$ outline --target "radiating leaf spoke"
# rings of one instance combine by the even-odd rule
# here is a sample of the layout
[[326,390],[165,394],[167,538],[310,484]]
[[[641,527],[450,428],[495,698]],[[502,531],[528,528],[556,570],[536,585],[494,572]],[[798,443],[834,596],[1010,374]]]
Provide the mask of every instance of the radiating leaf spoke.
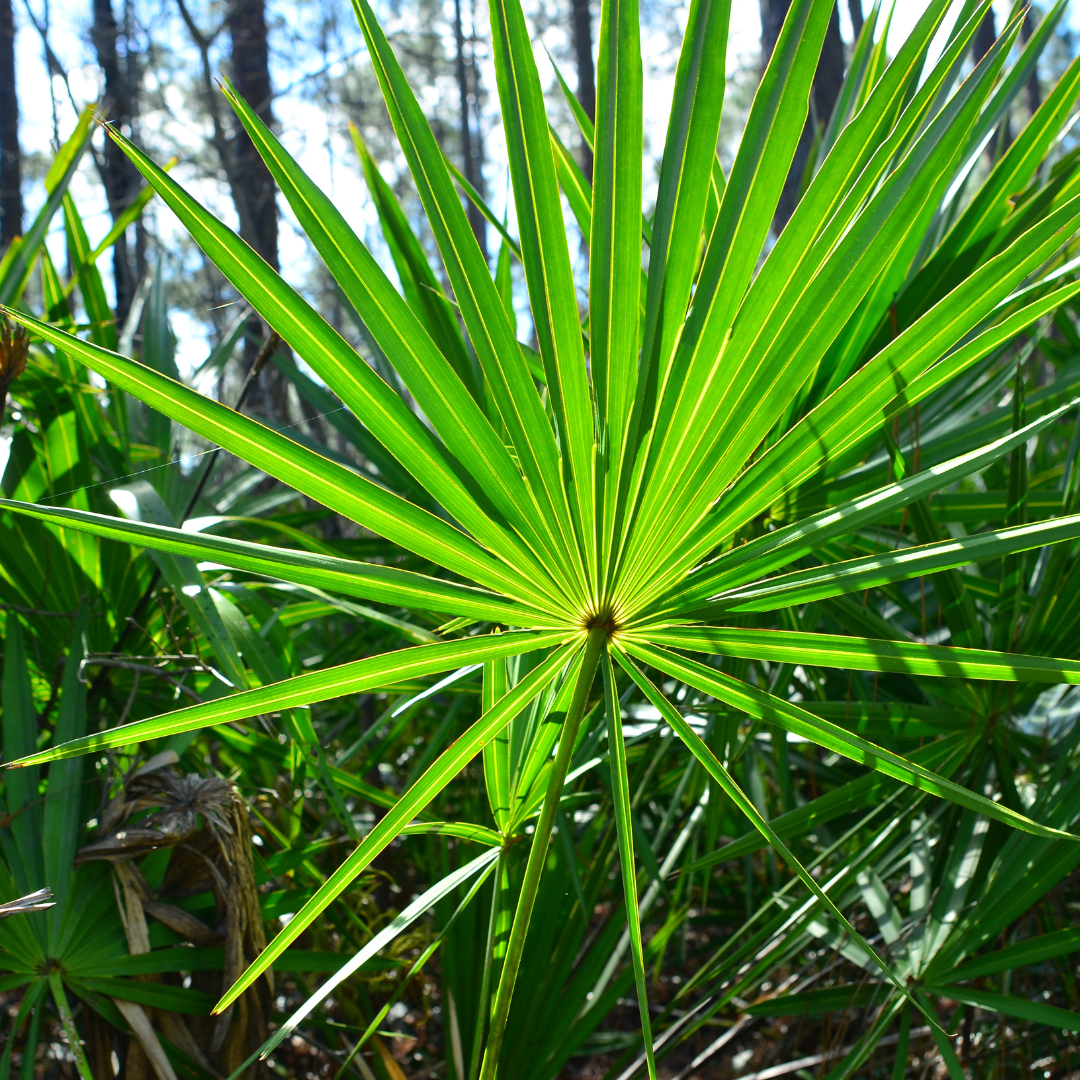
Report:
[[280,682],[78,739],[9,764],[22,766],[83,755],[102,749],[128,745],[147,739],[157,738],[311,704],[347,694],[359,693],[395,682],[459,668],[462,659],[510,656],[559,644],[571,636],[564,632],[537,633],[525,631],[421,646],[369,658],[322,671],[311,672]]
[[262,974],[299,934],[339,896],[417,813],[425,808],[473,756],[529,703],[565,665],[580,647],[580,643],[574,643],[552,651],[548,657],[465,732],[453,745],[440,756],[379,822],[347,860],[336,870],[223,997],[215,1008],[222,1011]]
[[753,717],[775,725],[876,770],[1020,830],[1042,837],[1080,841],[1070,833],[1044,825],[943,778],[911,761],[856,736],[829,722],[777,697],[708,667],[647,644],[626,640],[625,649],[633,656]]

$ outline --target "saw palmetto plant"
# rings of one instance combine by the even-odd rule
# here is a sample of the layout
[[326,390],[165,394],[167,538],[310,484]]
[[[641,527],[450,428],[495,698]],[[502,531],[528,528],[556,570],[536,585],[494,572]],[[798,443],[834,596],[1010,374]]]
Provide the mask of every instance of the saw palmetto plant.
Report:
[[[730,2],[693,0],[679,64],[654,208],[642,215],[642,68],[635,0],[605,0],[600,24],[596,124],[578,118],[596,163],[587,179],[550,126],[528,26],[518,0],[492,2],[489,16],[517,228],[483,208],[505,241],[495,274],[481,254],[447,163],[367,0],[353,3],[442,265],[435,271],[359,138],[361,157],[401,284],[399,291],[335,206],[228,85],[224,92],[370,341],[371,363],[235,235],[132,144],[112,135],[226,278],[317,378],[284,360],[311,395],[338,396],[365,449],[360,468],[201,395],[161,371],[14,309],[10,318],[108,383],[389,543],[401,556],[369,561],[172,528],[147,498],[131,496],[126,518],[9,500],[2,506],[56,526],[145,547],[184,566],[223,567],[440,619],[428,642],[277,680],[228,671],[235,693],[46,749],[17,763],[37,764],[278,713],[293,739],[317,745],[307,707],[334,698],[483,669],[479,718],[431,758],[219,1002],[227,1009],[401,836],[430,832],[484,848],[424,891],[280,1027],[267,1053],[397,934],[453,894],[465,906],[493,881],[477,986],[446,1059],[455,1077],[552,1076],[631,984],[638,997],[637,1067],[656,1075],[649,969],[674,926],[642,930],[672,868],[702,873],[768,846],[771,897],[727,943],[695,975],[701,1021],[817,939],[863,966],[873,1022],[839,1068],[855,1070],[898,1022],[905,1047],[915,1020],[949,1048],[932,995],[1009,1015],[1009,995],[963,990],[961,960],[1001,928],[958,925],[968,894],[999,892],[1024,861],[1051,850],[1063,875],[1080,860],[1067,746],[1050,763],[1030,761],[1036,796],[1019,795],[1011,771],[1025,732],[1006,733],[1051,684],[1078,684],[1074,550],[1080,531],[1072,431],[1080,374],[1070,363],[1071,306],[1080,289],[1071,255],[1080,219],[1080,163],[1067,138],[1080,80],[1077,62],[987,168],[985,154],[1064,10],[1061,3],[1021,48],[1022,10],[974,65],[971,41],[989,3],[963,4],[938,56],[927,58],[951,5],[933,0],[893,57],[873,13],[857,44],[835,117],[819,136],[796,211],[773,243],[769,226],[803,128],[832,0],[794,0],[760,85],[729,173],[717,159]],[[692,768],[651,837],[643,825],[627,718],[646,717]],[[579,881],[574,845],[600,845],[578,798],[583,777],[600,774],[612,822],[594,880]],[[429,808],[477,756],[489,802],[473,820],[439,820]],[[870,806],[873,844],[828,875],[825,823]],[[624,903],[584,965],[577,959],[600,881],[618,864]],[[789,746],[822,748],[816,772],[836,788],[800,809],[790,793]],[[901,865],[926,875],[931,845],[941,865],[902,917],[883,882]],[[588,310],[579,307],[565,205],[589,247]],[[534,344],[518,341],[510,262],[522,265]],[[213,605],[189,583],[183,594],[231,652]],[[760,760],[771,755],[784,814],[767,812]],[[721,805],[750,835],[723,847],[716,838]],[[711,814],[693,863],[674,866],[701,819]],[[663,1050],[694,1026],[663,1011]],[[672,829],[693,776],[698,805]],[[787,1015],[810,1009],[796,978]],[[852,914],[865,903],[880,929]]]

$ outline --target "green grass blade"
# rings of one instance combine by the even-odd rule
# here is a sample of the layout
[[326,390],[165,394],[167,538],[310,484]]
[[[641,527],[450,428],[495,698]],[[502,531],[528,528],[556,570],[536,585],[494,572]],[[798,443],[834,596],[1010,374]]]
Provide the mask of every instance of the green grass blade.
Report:
[[909,579],[1080,537],[1080,514],[1017,527],[1002,529],[905,549],[878,556],[869,556],[779,576],[761,584],[754,584],[723,592],[712,598],[709,611],[766,611]]
[[1055,959],[1062,959],[1080,951],[1080,928],[1070,927],[1038,935],[988,954],[974,958],[939,976],[942,983],[953,983],[980,978]]
[[623,644],[627,651],[638,659],[753,717],[778,726],[861,764],[1020,830],[1035,835],[1056,839],[1080,840],[1068,833],[1039,824],[1020,814],[951,782],[911,761],[864,740],[799,707],[706,666],[650,645],[629,639]]
[[0,264],[0,304],[14,304],[21,296],[45,238],[53,216],[60,207],[69,185],[77,170],[83,153],[90,140],[94,108],[92,104],[84,109],[72,134],[60,149],[45,179],[47,198],[25,235],[10,244]]
[[1080,1031],[1080,1014],[1038,1001],[1030,1001],[1012,996],[961,987],[940,985],[927,987],[928,992],[939,994],[943,997],[988,1011],[1068,1031]]
[[[305,448],[249,418],[195,392],[148,367],[81,340],[15,311],[10,316],[156,409],[318,501],[435,562],[514,596],[514,573],[506,570],[455,528],[340,465]],[[534,590],[522,579],[523,594]]]
[[725,627],[675,627],[648,631],[649,640],[657,644],[691,651],[784,663],[951,678],[1074,684],[1080,683],[1080,661],[976,649],[928,645],[915,642],[886,640],[778,630],[741,629]]
[[[477,752],[539,694],[581,646],[579,639],[554,651],[449,747],[401,797],[350,856],[327,880],[215,1006],[218,1013],[226,1008],[271,965],[274,961],[376,857],[420,811],[424,809]],[[472,641],[473,656],[484,660]],[[554,643],[549,639],[535,644],[531,648]]]
[[462,662],[481,662],[492,657],[509,656],[556,645],[567,640],[566,632],[535,633],[524,631],[425,645],[376,656],[321,671],[310,672],[280,682],[63,743],[8,765],[19,767],[80,756],[84,754],[243,719],[374,689],[394,682],[436,674],[461,667]]
[[609,761],[625,906],[641,1025],[649,1077],[655,1080],[656,1072],[642,942],[629,786],[621,712],[610,656],[605,652],[602,659],[609,752]]

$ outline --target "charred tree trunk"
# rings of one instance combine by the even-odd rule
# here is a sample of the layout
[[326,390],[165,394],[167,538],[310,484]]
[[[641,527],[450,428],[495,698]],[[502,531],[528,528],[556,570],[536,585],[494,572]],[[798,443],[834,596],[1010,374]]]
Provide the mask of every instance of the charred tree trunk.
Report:
[[[228,19],[228,27],[231,39],[231,69],[233,81],[239,93],[268,126],[274,123],[272,111],[272,89],[269,68],[268,34],[264,0],[240,0],[232,6]],[[246,213],[239,212],[241,235],[274,269],[278,269],[278,225],[275,184],[271,174],[259,155],[244,128],[237,123],[232,141],[233,162],[239,191],[234,191],[234,199],[239,195],[246,203]]]
[[[824,40],[811,92],[810,111],[792,162],[773,220],[774,231],[778,236],[796,208],[816,137],[823,133],[831,116],[842,85],[844,73],[844,52],[840,29],[838,6],[834,4]],[[790,0],[760,0],[762,35],[762,70],[767,65],[777,41],[790,5]]]
[[[595,121],[596,92],[595,87],[595,71],[593,57],[592,17],[590,0],[571,0],[572,8],[571,29],[577,72],[577,98],[590,120]],[[593,156],[589,146],[582,144],[582,166],[587,178],[592,179]]]
[[[120,41],[123,37],[125,59],[129,50],[128,40],[116,20],[110,0],[93,0],[93,18],[91,34],[99,65],[104,77],[104,112],[106,120],[130,137],[134,135],[135,94],[129,64],[121,64]],[[102,175],[111,216],[114,221],[124,213],[136,198],[142,185],[140,173],[121,148],[110,139],[105,139]],[[113,258],[117,320],[122,323],[130,308],[138,278],[144,267],[139,266],[140,259],[132,266],[126,234],[120,234],[113,248]],[[136,240],[137,254],[142,254],[143,243]]]
[[[274,270],[279,270],[278,223],[275,181],[242,125],[236,122],[229,148],[231,171],[230,184],[240,223],[241,236]],[[239,0],[231,8],[227,21],[231,42],[231,77],[239,93],[268,127],[273,125],[272,99],[273,94],[269,68],[269,44],[264,0]],[[258,318],[254,316],[249,325],[244,354],[245,366],[250,372],[260,352],[260,340],[267,332]],[[261,403],[268,412],[282,416],[286,415],[285,385],[271,373],[270,400]]]
[[[1041,88],[1038,77],[1037,71],[1033,71],[1028,80],[1026,87],[1029,111],[1033,115],[1042,104]],[[1034,9],[1030,7],[1021,27],[1020,34],[1022,42],[1026,44],[1030,39],[1034,30]]]
[[11,0],[0,0],[0,255],[7,249],[13,239],[22,233],[23,206],[21,192],[21,155],[18,138],[19,115],[15,75],[15,32],[14,15]]
[[[459,91],[461,148],[463,163],[462,171],[466,179],[480,195],[484,195],[482,167],[483,162],[477,79],[471,48],[467,55],[461,8],[463,0],[454,0],[454,24],[456,51],[455,73]],[[466,209],[471,228],[486,259],[488,255],[486,240],[486,222],[482,213],[471,199],[466,198]]]
[[986,12],[975,33],[972,48],[974,61],[978,63],[992,47],[996,39],[995,17],[991,6]]
[[[994,12],[991,6],[986,12],[975,33],[972,48],[972,58],[977,63],[991,50],[997,38]],[[992,168],[999,155],[1011,144],[1011,129],[1007,113],[1004,119],[994,135],[987,143],[984,152],[988,166]]]
[[856,41],[861,33],[864,21],[862,0],[848,0],[848,7],[853,29],[853,36]]

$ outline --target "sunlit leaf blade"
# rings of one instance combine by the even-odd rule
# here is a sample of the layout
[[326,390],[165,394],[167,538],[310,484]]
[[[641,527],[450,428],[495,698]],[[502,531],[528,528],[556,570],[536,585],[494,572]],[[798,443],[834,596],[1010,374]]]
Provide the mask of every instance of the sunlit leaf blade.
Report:
[[[135,147],[117,137],[123,149],[233,284],[284,338],[326,381],[373,433],[424,486],[488,546],[513,556],[521,550],[476,503],[480,490],[467,491],[456,471],[462,466],[450,458],[406,405],[322,318],[236,235],[200,205]],[[230,98],[314,242],[370,329],[428,411],[436,428],[478,473],[502,510],[522,501],[524,493],[508,455],[458,378],[328,198],[301,171],[249,108],[234,94]]]
[[[447,567],[513,595],[512,581],[518,576],[505,569],[460,532],[433,515],[418,508],[354,472],[302,446],[241,413],[237,413],[142,364],[117,355],[17,312],[11,316],[44,338],[70,352],[91,368],[168,416],[341,513]],[[523,594],[533,593],[522,577]]]
[[1080,514],[1031,524],[982,533],[937,543],[901,549],[879,556],[871,556],[779,576],[767,582],[721,592],[711,599],[709,609],[715,611],[764,611],[861,590],[937,572],[1080,537]]
[[514,632],[426,645],[380,655],[325,670],[311,672],[276,683],[81,738],[7,764],[21,766],[74,757],[100,750],[244,719],[264,713],[275,712],[376,688],[395,682],[443,672],[460,666],[462,659],[510,656],[558,644],[567,639],[567,632]]
[[403,827],[436,796],[477,752],[539,694],[580,647],[579,641],[554,650],[490,710],[478,720],[430,766],[376,825],[356,850],[327,880],[221,999],[215,1010],[222,1011],[262,974],[287,947],[370,863],[398,834]]
[[[427,486],[484,544],[543,581],[545,573],[515,535],[499,528],[483,505],[489,498],[499,513],[535,545],[544,546],[533,527],[527,489],[507,450],[463,382],[461,369],[468,363],[463,348],[457,371],[442,353],[329,197],[310,180],[253,111],[227,83],[226,94],[309,237],[360,317],[460,465],[471,474],[470,494],[476,505],[455,499],[445,487]],[[373,400],[382,399],[396,411],[403,411],[404,405],[354,353],[308,359],[330,386],[402,461],[398,443],[416,440],[419,424],[412,415],[393,442],[373,420]],[[430,273],[415,292],[432,305],[446,305],[440,294],[430,292],[436,281]],[[451,321],[442,336],[459,335],[456,327]]]
[[801,558],[834,537],[853,534],[868,523],[882,520],[887,513],[931,494],[968,475],[981,470],[1061,418],[1077,402],[1071,402],[986,446],[869,493],[767,534],[728,551],[690,576],[686,584],[672,598],[663,600],[664,606],[677,611],[689,609],[725,587],[731,588],[749,579],[746,575],[757,577]]
[[[828,258],[809,281],[794,280],[764,328],[737,318],[729,331],[720,323],[696,341],[689,331],[700,303],[701,283],[677,355],[686,355],[686,365],[662,402],[657,426],[663,436],[646,465],[645,491],[625,572],[630,580],[643,578],[659,547],[682,539],[744,466],[746,461],[825,353],[835,329],[850,317],[870,283],[881,276],[925,208],[926,190],[947,177],[956,151],[950,137],[977,116],[980,87],[985,88],[1005,56],[1000,41],[927,128],[836,243]],[[678,559],[670,561],[667,574],[675,575],[686,566]],[[651,593],[665,575],[648,574]]]
[[941,677],[1080,684],[1080,662],[1070,660],[977,649],[928,645],[916,642],[884,640],[801,632],[694,626],[649,631],[648,637],[654,644],[718,655],[737,656],[774,662]]
[[1031,834],[1056,839],[1080,840],[1069,833],[1040,824],[1008,808],[959,786],[904,758],[871,743],[795,705],[714,669],[656,647],[628,639],[624,647],[630,655],[757,719],[763,720],[903,782]]
[[1080,220],[1080,202],[1073,201],[1041,222],[1013,246],[978,271],[858,371],[846,383],[792,428],[744,472],[684,544],[686,566],[712,549],[737,527],[770,505],[784,493],[810,477],[824,463],[840,456],[883,427],[883,423],[914,404],[1080,291],[1080,283],[1071,283],[1032,303],[970,340],[932,368],[945,352],[986,318],[1024,277],[1052,255]]
[[[603,503],[600,559],[610,567],[627,425],[637,376],[639,342],[637,320],[626,316],[637,309],[641,293],[642,77],[637,0],[612,0],[602,5],[598,62],[597,103],[589,250],[590,365],[600,430]],[[664,260],[654,249],[652,256],[659,270]],[[605,599],[611,582],[604,580],[599,584]]]
[[25,235],[10,243],[0,263],[0,304],[16,303],[21,294],[37,259],[52,219],[62,202],[91,136],[94,109],[92,105],[84,109],[73,132],[58,152],[45,181],[47,196],[45,201]]
[[[490,0],[489,7],[495,66],[524,267],[534,325],[562,451],[574,483],[570,502],[575,512],[592,594],[597,590],[597,554],[592,543],[596,528],[594,490],[595,453],[592,399],[588,383],[576,295],[548,131],[548,122],[531,40],[519,0]],[[640,109],[631,99],[627,116],[640,118]],[[631,26],[637,30],[636,10]],[[636,221],[640,199],[634,205]]]
[[866,955],[903,995],[908,996],[908,990],[893,971],[848,920],[796,857],[790,851],[697,733],[666,698],[621,649],[616,649],[615,654],[620,663],[642,690],[649,701],[660,711],[663,718],[739,809],[762,834],[836,921]]
[[465,342],[450,301],[444,296],[439,282],[393,190],[384,178],[355,124],[350,123],[350,132],[362,166],[367,185],[379,215],[383,235],[389,247],[404,295],[410,307],[414,310],[461,380],[477,400],[481,400],[479,388],[475,386],[475,373],[468,357]]
[[361,562],[307,551],[275,547],[221,536],[120,519],[79,510],[0,500],[1,506],[27,516],[108,538],[269,576],[369,600],[414,609],[465,615],[508,624],[537,626],[544,619],[540,613],[513,604],[481,590],[374,563]]
[[353,7],[399,141],[411,171],[441,253],[453,293],[473,347],[517,454],[547,532],[572,563],[577,561],[580,582],[584,585],[584,570],[577,553],[555,437],[490,274],[444,162],[443,155],[368,1],[353,0]]
[[994,169],[922,272],[906,292],[902,304],[905,313],[918,310],[928,296],[939,295],[967,273],[972,261],[1000,234],[1000,227],[1011,208],[1011,201],[1043,161],[1052,142],[1071,113],[1080,89],[1080,59],[1076,59],[1067,69],[1031,120],[996,163]]
[[662,385],[677,333],[685,318],[694,275],[698,268],[699,251],[726,87],[726,69],[711,58],[726,55],[731,0],[699,0],[691,5],[676,74],[675,87],[660,172],[656,209],[653,215],[646,314],[642,347],[648,369],[656,369],[658,383]]

